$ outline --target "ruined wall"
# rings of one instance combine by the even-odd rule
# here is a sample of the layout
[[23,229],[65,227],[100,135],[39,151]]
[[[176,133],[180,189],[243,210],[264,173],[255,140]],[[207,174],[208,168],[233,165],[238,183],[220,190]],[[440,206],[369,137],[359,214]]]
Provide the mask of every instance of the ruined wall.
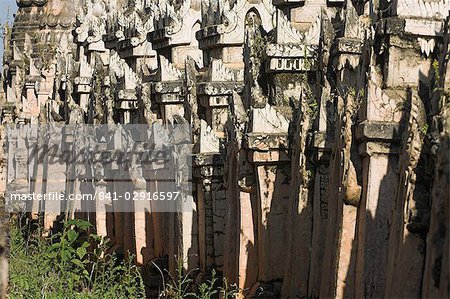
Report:
[[[177,214],[147,213],[95,214],[97,232],[112,239],[114,251],[135,253],[139,264],[147,266],[153,261],[174,271],[174,255],[186,257],[186,269],[200,268],[199,280],[214,269],[240,287],[242,296],[291,297],[449,297],[449,125],[448,24],[450,5],[445,1],[409,0],[360,2],[339,0],[327,1],[240,0],[209,1],[95,0],[79,1],[21,1],[8,46],[11,54],[5,64],[2,123],[86,123],[90,124],[187,123],[192,126],[192,160],[194,212]],[[30,189],[27,178],[7,177],[7,183]],[[45,215],[43,224],[49,229],[58,215]],[[117,168],[106,174],[114,177],[128,174]],[[149,267],[146,280],[160,274]],[[89,182],[94,189],[108,187]],[[144,189],[158,188],[148,182]]]
[[[4,193],[6,189],[5,171],[6,169],[5,164],[4,153],[2,149],[0,149],[0,163],[2,163],[2,170],[0,174],[0,190],[2,194],[0,198],[0,298],[7,298],[8,276],[8,262],[9,250],[8,246],[9,226],[9,216],[6,210],[5,203],[5,198]],[[4,140],[4,131],[0,129],[0,133],[2,137],[2,140]]]

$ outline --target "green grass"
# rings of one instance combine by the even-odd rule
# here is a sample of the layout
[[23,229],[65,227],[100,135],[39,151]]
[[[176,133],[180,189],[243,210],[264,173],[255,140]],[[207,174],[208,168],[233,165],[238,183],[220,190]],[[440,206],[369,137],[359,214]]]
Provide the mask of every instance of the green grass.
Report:
[[228,280],[224,278],[221,280],[216,277],[216,271],[212,270],[210,279],[208,279],[197,286],[195,285],[191,277],[195,270],[186,273],[183,266],[183,259],[178,256],[177,261],[176,277],[168,274],[168,282],[164,284],[164,288],[160,295],[161,298],[179,299],[210,299],[214,298],[229,299],[237,298],[236,297],[240,291],[236,284],[229,284]]
[[[107,254],[108,245],[107,240],[89,232],[93,230],[89,222],[82,220],[69,220],[62,223],[62,231],[49,237],[43,237],[43,230],[39,228],[21,227],[17,224],[21,221],[15,219],[10,222],[10,275],[9,294],[10,298],[24,298],[28,299],[39,298],[60,299],[83,298],[96,299],[145,298],[145,286],[139,269],[133,262],[133,257],[121,262],[115,255]],[[203,299],[218,298],[230,299],[235,298],[239,290],[236,285],[229,284],[226,278],[220,279],[216,277],[216,273],[213,269],[209,279],[199,285],[194,284],[192,277],[196,270],[186,273],[183,266],[183,259],[179,258],[175,276],[170,275],[167,269],[159,269],[164,279],[160,298],[199,298]]]
[[144,284],[138,268],[133,264],[131,259],[127,261],[119,261],[116,256],[106,254],[107,243],[104,239],[94,234],[88,234],[92,224],[82,220],[69,220],[63,224],[63,231],[51,237],[43,237],[39,228],[31,232],[30,229],[20,228],[15,221],[11,221],[10,240],[10,281],[9,292],[10,298],[101,298],[145,298]]

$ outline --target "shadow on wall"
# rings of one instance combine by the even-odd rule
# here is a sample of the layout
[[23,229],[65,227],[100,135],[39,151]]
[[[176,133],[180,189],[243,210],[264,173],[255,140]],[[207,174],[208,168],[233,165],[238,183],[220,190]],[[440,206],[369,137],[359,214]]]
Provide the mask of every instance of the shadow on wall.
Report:
[[[350,296],[376,298],[386,297],[407,298],[421,298],[425,250],[425,240],[429,218],[425,211],[429,210],[431,183],[429,170],[431,166],[427,150],[421,148],[421,140],[424,136],[413,138],[411,143],[411,134],[421,134],[420,129],[411,125],[411,111],[417,111],[417,107],[413,108],[403,109],[400,124],[407,124],[401,129],[403,133],[400,145],[394,142],[390,143],[388,152],[400,154],[378,155],[364,158],[363,163],[364,190],[362,200],[358,210],[357,227],[357,237],[353,242],[352,248],[351,263],[356,265],[355,274],[356,279],[354,291],[345,289],[344,297]],[[424,106],[414,101],[412,92],[408,92],[407,99],[410,104]],[[428,96],[419,90],[420,97],[417,101],[427,102]],[[410,158],[411,146],[420,147],[415,151]],[[411,178],[416,173],[415,185],[412,189]],[[353,279],[353,273],[349,273],[347,280]],[[417,165],[416,169],[411,169],[411,164]],[[380,182],[377,187],[376,182]]]

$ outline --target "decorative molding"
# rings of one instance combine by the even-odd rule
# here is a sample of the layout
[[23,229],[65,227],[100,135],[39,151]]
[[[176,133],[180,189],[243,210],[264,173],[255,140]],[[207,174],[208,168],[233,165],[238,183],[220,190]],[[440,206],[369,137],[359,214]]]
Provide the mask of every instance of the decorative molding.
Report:
[[228,68],[224,65],[222,60],[217,59],[213,59],[211,62],[209,70],[209,77],[211,81],[243,81],[244,74],[243,70],[233,71],[234,70]]
[[293,28],[290,22],[285,14],[281,10],[277,10],[277,20],[276,35],[276,39],[277,43],[286,44],[299,44],[304,40],[305,36],[300,32],[297,29]]
[[60,42],[57,48],[57,53],[58,53],[65,57],[69,53],[71,52],[71,47],[69,43],[69,39],[67,35],[62,35]]
[[200,42],[200,48],[203,49],[214,47],[220,44],[226,45],[235,44],[244,44],[245,28],[245,19],[248,12],[253,11],[259,15],[262,22],[262,26],[266,32],[273,30],[276,24],[276,7],[272,5],[271,0],[254,1],[242,0],[237,1],[227,0],[219,1],[213,5],[207,1],[202,1],[202,29],[196,33],[197,38]]
[[94,43],[102,41],[102,37],[106,32],[106,26],[107,16],[105,12],[106,11],[106,7],[103,1],[88,1],[85,5],[84,10],[84,14],[77,15],[77,20],[79,24],[75,31],[78,37],[78,41],[81,42],[87,41],[89,43]]
[[181,80],[182,75],[181,71],[176,68],[164,57],[160,55],[159,58],[159,64],[160,80],[165,81],[176,81]]
[[397,12],[396,10],[398,16],[404,16],[417,17],[437,19],[444,19],[449,16],[450,6],[450,1],[448,0],[433,1],[415,0],[398,0],[397,3]]
[[267,103],[264,108],[253,108],[252,113],[252,132],[279,133],[287,132],[289,127],[289,121],[280,113],[276,109]]
[[110,69],[117,77],[121,78],[125,78],[128,83],[132,86],[139,84],[141,80],[138,75],[133,71],[125,61],[121,59],[119,55],[116,53],[112,53],[110,57],[110,59],[109,63]]
[[322,22],[322,17],[321,13],[317,16],[316,20],[305,35],[303,42],[308,45],[319,45],[321,32]]
[[200,153],[218,153],[219,151],[220,144],[220,140],[215,133],[211,127],[207,124],[205,120],[201,119],[200,122]]
[[16,0],[17,5],[20,7],[32,6],[34,5],[38,6],[42,6],[46,4],[47,2],[47,0]]
[[424,38],[417,38],[418,41],[421,49],[421,53],[425,55],[427,57],[429,57],[431,53],[433,53],[435,45],[435,40],[432,38],[428,40]]
[[53,1],[44,6],[44,13],[45,17],[42,21],[41,26],[46,26],[54,28],[59,26],[63,28],[69,28],[75,25],[76,18],[75,16],[82,13],[79,8],[76,1]]

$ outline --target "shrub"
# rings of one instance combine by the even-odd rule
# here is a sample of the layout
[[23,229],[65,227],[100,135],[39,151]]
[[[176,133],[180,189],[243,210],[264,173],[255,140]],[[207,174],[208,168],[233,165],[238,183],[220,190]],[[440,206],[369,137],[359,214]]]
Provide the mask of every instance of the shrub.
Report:
[[95,234],[88,234],[92,224],[83,220],[69,220],[63,223],[63,231],[50,237],[42,237],[42,229],[38,228],[33,230],[21,228],[15,221],[11,221],[10,240],[10,280],[9,293],[11,298],[133,298],[145,298],[145,292],[143,282],[138,268],[133,263],[132,258],[120,262],[115,255],[106,254],[107,243],[105,239]]
[[227,279],[223,278],[221,282],[216,276],[216,271],[212,269],[211,278],[202,283],[196,288],[191,277],[195,270],[185,273],[183,265],[183,259],[179,257],[177,261],[176,278],[169,274],[169,282],[164,285],[164,289],[160,294],[160,298],[179,299],[191,298],[204,299],[218,298],[227,299],[235,298],[239,291],[238,287],[234,284],[230,285]]

